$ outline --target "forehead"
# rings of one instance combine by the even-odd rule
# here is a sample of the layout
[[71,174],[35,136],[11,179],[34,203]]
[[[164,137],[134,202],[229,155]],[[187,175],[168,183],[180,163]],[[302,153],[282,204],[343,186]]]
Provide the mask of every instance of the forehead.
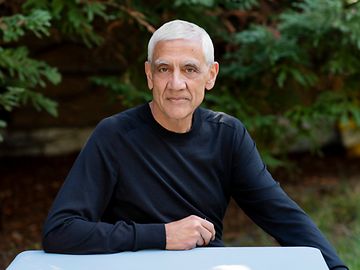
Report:
[[155,64],[162,63],[171,63],[175,62],[184,63],[188,62],[200,65],[205,63],[205,57],[204,52],[202,48],[200,40],[193,40],[177,39],[175,40],[161,41],[157,43],[154,49],[153,56],[153,61]]

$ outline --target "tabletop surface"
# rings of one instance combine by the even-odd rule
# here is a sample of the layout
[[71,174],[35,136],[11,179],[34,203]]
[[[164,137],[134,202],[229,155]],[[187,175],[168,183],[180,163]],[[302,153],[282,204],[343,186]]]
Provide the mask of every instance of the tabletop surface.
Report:
[[182,270],[186,269],[207,270],[306,270],[329,270],[319,250],[314,248],[306,247],[225,247],[223,248],[198,248],[186,251],[147,250],[132,252],[124,252],[112,254],[78,255],[49,254],[39,250],[30,251],[26,251],[19,253],[6,270],[95,270],[99,269],[104,270],[144,270],[148,269],[165,270]]

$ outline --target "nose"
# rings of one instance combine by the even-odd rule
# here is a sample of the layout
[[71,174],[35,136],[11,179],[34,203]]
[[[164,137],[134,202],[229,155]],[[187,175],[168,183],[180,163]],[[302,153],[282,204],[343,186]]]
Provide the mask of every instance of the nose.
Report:
[[168,82],[168,87],[173,90],[182,90],[186,88],[186,81],[183,75],[179,71],[175,70],[171,75]]

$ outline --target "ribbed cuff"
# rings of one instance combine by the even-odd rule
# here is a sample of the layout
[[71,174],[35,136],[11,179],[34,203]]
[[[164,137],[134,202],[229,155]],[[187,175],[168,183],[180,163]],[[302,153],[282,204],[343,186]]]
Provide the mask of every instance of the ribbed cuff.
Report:
[[134,251],[138,250],[147,249],[165,249],[166,245],[166,240],[165,225],[163,224],[135,224],[135,240]]

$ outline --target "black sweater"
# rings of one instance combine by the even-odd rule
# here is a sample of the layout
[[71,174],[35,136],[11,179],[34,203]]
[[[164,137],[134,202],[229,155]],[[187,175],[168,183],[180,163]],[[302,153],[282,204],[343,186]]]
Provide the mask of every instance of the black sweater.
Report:
[[191,130],[183,134],[174,133],[165,129],[156,122],[152,115],[148,103],[102,120],[96,128],[79,155],[55,200],[45,224],[43,236],[43,249],[48,252],[79,254],[92,253],[107,253],[131,250],[150,249],[164,249],[166,244],[164,224],[192,215],[196,215],[205,218],[214,224],[216,231],[216,239],[208,246],[223,246],[222,237],[222,221],[231,195],[248,216],[282,245],[291,246],[309,246],[319,248],[330,268],[343,265],[334,250],[311,220],[284,192],[279,185],[271,176],[262,162],[254,143],[240,121],[223,113],[214,112],[200,108],[195,111]]

